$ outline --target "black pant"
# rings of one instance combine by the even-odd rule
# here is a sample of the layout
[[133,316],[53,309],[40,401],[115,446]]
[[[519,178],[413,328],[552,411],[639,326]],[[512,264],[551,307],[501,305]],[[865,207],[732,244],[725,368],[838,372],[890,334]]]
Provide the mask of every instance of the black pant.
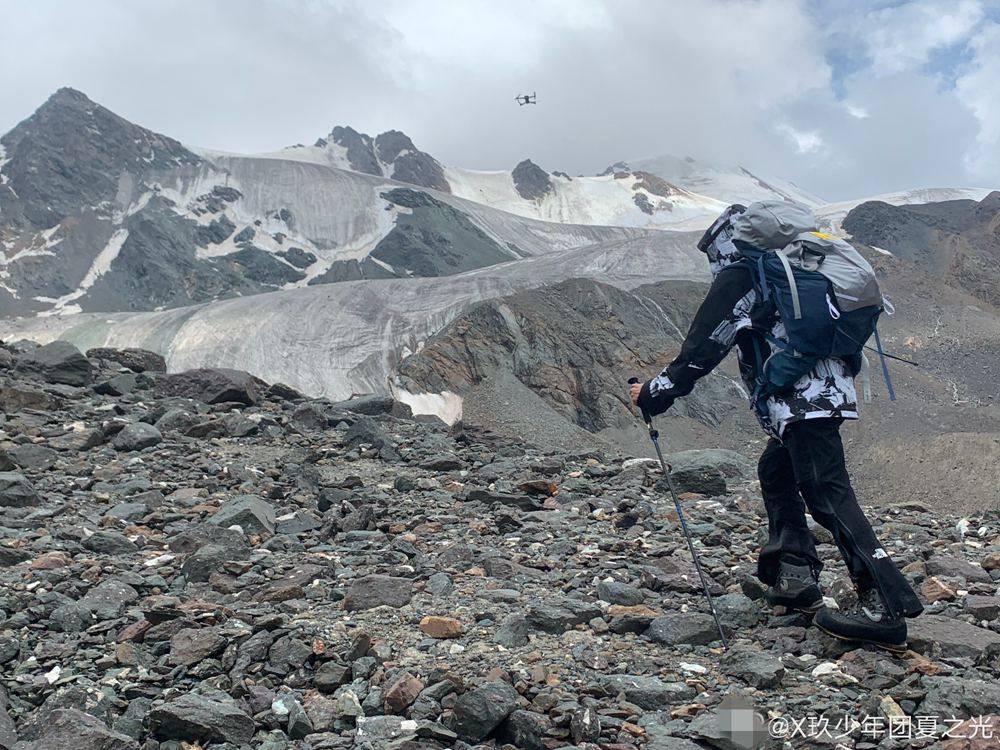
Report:
[[858,503],[848,475],[839,429],[842,419],[820,418],[796,422],[786,426],[781,441],[771,438],[759,460],[758,471],[763,498],[769,522],[769,539],[760,552],[757,578],[769,585],[776,584],[781,554],[792,554],[807,560],[817,574],[821,568],[812,535],[808,529],[804,510],[806,506],[815,521],[830,531],[854,582],[862,592],[877,587],[888,607],[898,616],[914,617],[923,610],[914,592],[879,542]]

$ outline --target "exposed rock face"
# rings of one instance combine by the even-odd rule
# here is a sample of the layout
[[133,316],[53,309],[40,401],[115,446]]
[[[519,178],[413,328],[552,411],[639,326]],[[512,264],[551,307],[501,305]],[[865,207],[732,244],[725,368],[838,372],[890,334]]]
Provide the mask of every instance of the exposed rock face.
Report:
[[[587,280],[570,281],[475,306],[426,343],[422,350],[401,363],[400,375],[431,392],[451,391],[462,394],[501,371],[509,372],[567,420],[591,431],[634,424],[635,417],[628,409],[622,385],[624,372],[645,372],[669,360],[671,351],[678,345],[678,328],[672,327],[662,308],[645,295],[631,293]],[[725,412],[739,403],[739,393],[717,376],[710,376],[695,393],[675,408],[708,424],[718,424]]]
[[[394,228],[379,242],[366,260],[384,273],[387,266],[392,269],[388,274],[398,276],[435,276],[448,275],[508,261],[518,256],[497,243],[459,211],[424,192],[399,188],[381,194],[383,198],[398,206],[410,209],[410,213],[400,215]],[[359,270],[366,268],[363,263]],[[373,262],[380,261],[382,266]]]
[[373,139],[368,135],[359,133],[349,126],[336,126],[331,132],[330,137],[333,142],[345,148],[351,168],[362,173],[383,176],[382,168],[375,153]]
[[76,215],[83,206],[96,206],[105,201],[114,201],[122,172],[140,174],[155,169],[169,169],[200,164],[201,159],[174,140],[132,124],[90,100],[82,92],[63,87],[50,97],[33,115],[0,138],[8,160],[2,169],[6,180],[0,187],[0,225],[46,229],[54,226],[66,217]]
[[438,161],[425,152],[418,150],[408,136],[398,131],[393,130],[381,134],[375,138],[375,147],[381,161],[391,165],[391,177],[396,180],[446,192],[451,191],[442,167]]
[[842,225],[856,241],[880,248],[913,262],[992,305],[1000,305],[1000,217],[1000,192],[995,191],[981,201],[961,200],[902,206],[895,206],[879,201],[862,203],[847,214]]
[[521,197],[527,200],[536,200],[540,199],[553,190],[551,180],[548,173],[529,159],[525,159],[513,169],[512,174],[516,190]]

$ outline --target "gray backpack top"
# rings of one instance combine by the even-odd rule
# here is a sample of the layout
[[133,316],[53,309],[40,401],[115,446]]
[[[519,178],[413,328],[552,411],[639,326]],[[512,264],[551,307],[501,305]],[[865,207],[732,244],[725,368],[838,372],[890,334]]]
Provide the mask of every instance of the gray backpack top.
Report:
[[741,213],[732,215],[730,221],[733,239],[742,241],[762,250],[775,250],[783,248],[803,233],[817,228],[817,219],[807,207],[788,201],[769,200],[752,203]]

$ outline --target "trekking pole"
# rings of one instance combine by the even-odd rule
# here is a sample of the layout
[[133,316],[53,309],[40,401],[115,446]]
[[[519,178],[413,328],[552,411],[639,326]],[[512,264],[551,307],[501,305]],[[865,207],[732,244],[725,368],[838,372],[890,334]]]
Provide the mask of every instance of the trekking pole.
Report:
[[[728,645],[721,622],[715,608],[711,594],[689,531],[687,526],[680,502],[671,477],[671,468],[664,459],[659,443],[659,434],[653,425],[650,416],[644,409],[640,409],[669,489],[685,537],[707,601],[719,633],[723,648],[728,650]],[[633,377],[628,380],[629,385],[640,383],[638,378]]]

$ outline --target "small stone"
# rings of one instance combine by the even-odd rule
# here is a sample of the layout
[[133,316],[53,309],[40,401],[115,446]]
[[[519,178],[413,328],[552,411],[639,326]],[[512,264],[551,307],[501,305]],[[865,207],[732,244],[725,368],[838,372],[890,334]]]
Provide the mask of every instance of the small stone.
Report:
[[419,624],[421,631],[426,635],[432,638],[440,639],[455,638],[461,636],[463,632],[463,627],[460,621],[455,618],[429,615],[422,618]]
[[242,495],[224,503],[216,513],[209,519],[212,524],[226,528],[233,526],[239,526],[245,534],[272,535],[275,531],[275,510],[271,504],[254,495]]
[[413,591],[413,585],[410,579],[376,574],[362,577],[357,579],[353,582],[344,599],[344,608],[349,611],[365,610],[384,605],[396,608],[406,605],[412,597]]
[[126,426],[117,434],[112,442],[115,449],[124,452],[130,452],[139,451],[156,445],[162,442],[162,435],[158,429],[152,425],[141,422],[136,422]]
[[706,645],[719,639],[719,634],[713,616],[695,612],[678,612],[660,616],[652,621],[646,633],[647,637],[656,642],[671,646],[684,644],[695,645]]
[[523,646],[528,643],[528,638],[529,624],[526,618],[521,614],[513,613],[504,618],[494,635],[493,641],[507,648],[515,648]]
[[384,694],[384,709],[386,714],[403,714],[407,708],[411,705],[424,688],[424,683],[410,673],[404,673],[393,682],[386,690]]
[[921,585],[920,590],[921,594],[927,602],[932,603],[938,601],[950,601],[955,599],[957,595],[954,589],[940,579],[932,576],[925,579]]
[[512,686],[503,682],[490,682],[463,693],[456,702],[453,711],[451,729],[457,733],[460,738],[471,743],[480,742],[492,733],[518,705],[519,696]]
[[25,507],[34,506],[40,504],[40,499],[30,482],[19,472],[0,472],[0,507]]

